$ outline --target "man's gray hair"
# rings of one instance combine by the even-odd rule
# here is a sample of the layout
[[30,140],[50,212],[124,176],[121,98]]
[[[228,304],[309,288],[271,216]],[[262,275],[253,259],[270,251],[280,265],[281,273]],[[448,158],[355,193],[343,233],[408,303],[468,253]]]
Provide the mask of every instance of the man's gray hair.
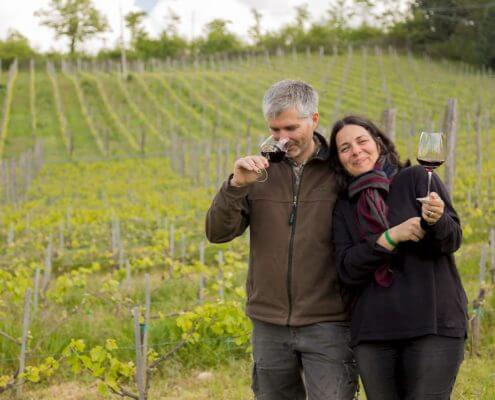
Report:
[[269,88],[265,94],[262,105],[265,118],[275,118],[288,109],[295,108],[299,113],[301,117],[310,117],[318,111],[318,95],[312,86],[302,81],[296,80],[283,80],[276,83]]

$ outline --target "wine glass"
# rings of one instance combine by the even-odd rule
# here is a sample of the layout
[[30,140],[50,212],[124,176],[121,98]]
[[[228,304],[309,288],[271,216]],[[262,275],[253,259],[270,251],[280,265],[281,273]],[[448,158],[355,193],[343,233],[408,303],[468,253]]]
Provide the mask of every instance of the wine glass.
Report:
[[[261,155],[265,157],[270,163],[276,163],[280,162],[285,159],[286,155],[289,145],[289,138],[284,138],[276,139],[271,135],[261,143],[260,147],[260,151]],[[257,182],[265,182],[268,178],[268,173],[265,168],[259,171],[259,177],[257,178]]]
[[443,164],[445,160],[445,135],[441,132],[422,132],[420,137],[418,149],[417,160],[425,169],[428,174],[428,183],[427,194],[425,197],[417,198],[418,201],[423,201],[428,200],[430,192],[432,172],[433,170]]

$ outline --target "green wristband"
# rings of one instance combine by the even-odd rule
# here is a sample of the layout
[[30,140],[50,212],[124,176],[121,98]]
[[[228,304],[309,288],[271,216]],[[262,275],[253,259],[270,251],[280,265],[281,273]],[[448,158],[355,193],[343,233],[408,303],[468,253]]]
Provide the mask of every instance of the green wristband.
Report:
[[399,244],[395,242],[394,242],[390,236],[389,231],[388,229],[384,232],[384,236],[386,240],[392,247],[395,247]]

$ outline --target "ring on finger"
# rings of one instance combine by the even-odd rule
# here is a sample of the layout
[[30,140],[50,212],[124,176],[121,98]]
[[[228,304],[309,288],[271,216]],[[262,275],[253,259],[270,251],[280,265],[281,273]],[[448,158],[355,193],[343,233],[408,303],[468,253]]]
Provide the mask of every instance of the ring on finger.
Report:
[[430,218],[435,214],[431,211],[428,211],[427,214]]

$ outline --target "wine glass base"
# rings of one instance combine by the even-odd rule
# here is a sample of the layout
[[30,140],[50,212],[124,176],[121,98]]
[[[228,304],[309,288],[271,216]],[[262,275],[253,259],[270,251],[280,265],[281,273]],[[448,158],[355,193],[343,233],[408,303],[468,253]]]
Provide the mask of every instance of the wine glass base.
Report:
[[423,196],[425,197],[420,197],[416,198],[416,200],[422,203],[429,200],[429,196]]
[[265,170],[267,169],[261,169],[258,174],[258,177],[256,178],[256,182],[261,183],[266,182],[268,178],[268,172]]

